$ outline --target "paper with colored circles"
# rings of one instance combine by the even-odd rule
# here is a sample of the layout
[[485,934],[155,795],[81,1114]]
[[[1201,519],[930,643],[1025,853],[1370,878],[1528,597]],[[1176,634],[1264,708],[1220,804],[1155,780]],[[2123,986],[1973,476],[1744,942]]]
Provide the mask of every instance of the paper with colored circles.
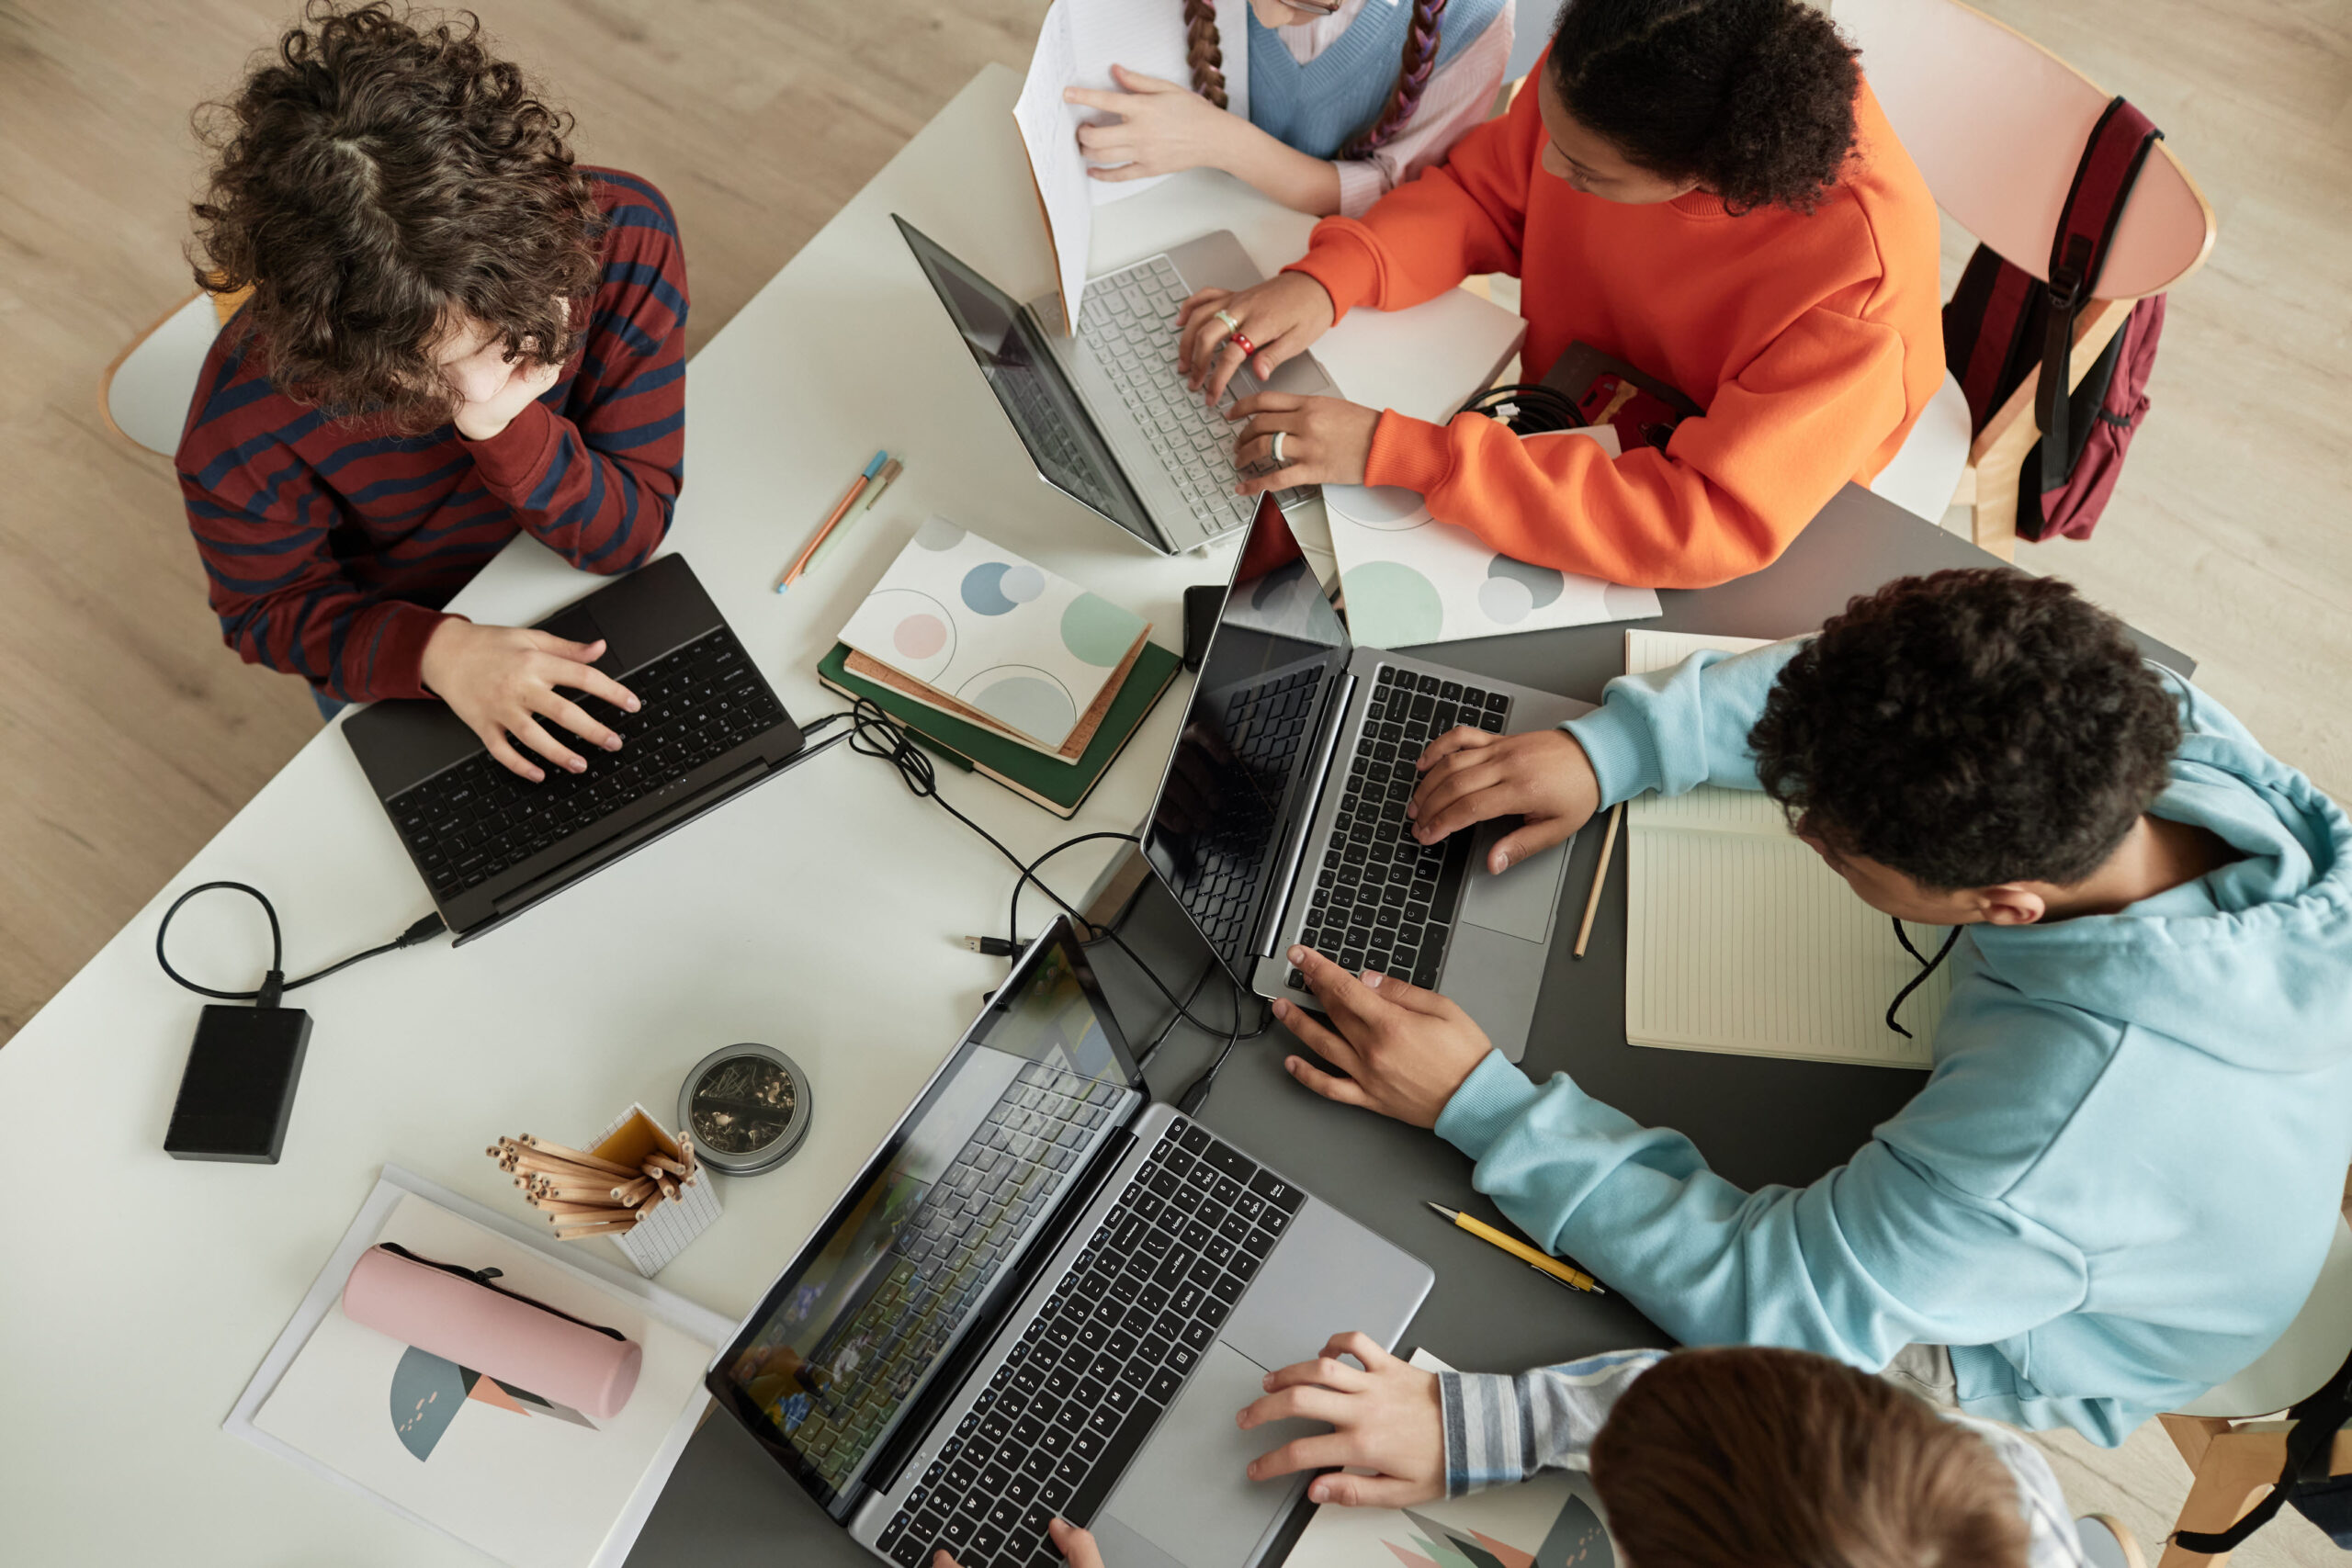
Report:
[[935,514],[924,523],[840,633],[842,642],[1046,750],[1058,750],[1150,629],[1143,618]]
[[[1467,529],[1434,519],[1419,493],[1396,487],[1324,486],[1323,493],[1351,638],[1360,645],[1392,649],[1659,615],[1662,606],[1654,590],[1631,588],[1535,565],[1497,552]],[[1615,430],[1602,426],[1529,437],[1532,439],[1595,439],[1614,457],[1619,453]]]

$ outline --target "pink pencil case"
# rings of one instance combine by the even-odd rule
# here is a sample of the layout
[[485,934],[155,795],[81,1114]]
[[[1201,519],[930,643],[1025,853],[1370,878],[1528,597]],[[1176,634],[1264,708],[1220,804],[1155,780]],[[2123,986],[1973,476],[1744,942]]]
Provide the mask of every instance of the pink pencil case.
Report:
[[364,1253],[350,1273],[341,1300],[349,1319],[430,1354],[601,1420],[620,1413],[633,1392],[642,1363],[642,1348],[614,1328],[598,1326],[491,1282],[502,1272],[494,1268],[476,1270],[424,1259],[394,1244],[379,1244]]

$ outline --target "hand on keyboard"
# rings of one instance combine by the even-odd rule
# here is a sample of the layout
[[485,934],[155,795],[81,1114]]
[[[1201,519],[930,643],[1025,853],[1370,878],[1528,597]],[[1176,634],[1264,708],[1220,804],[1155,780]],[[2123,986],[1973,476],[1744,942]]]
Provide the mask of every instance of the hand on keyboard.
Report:
[[1262,381],[1279,366],[1305,351],[1333,326],[1337,312],[1331,297],[1320,283],[1303,273],[1288,272],[1238,292],[1211,288],[1196,292],[1186,300],[1177,321],[1181,335],[1177,367],[1212,408],[1221,400],[1232,377],[1241,367],[1246,355],[1233,343],[1234,330],[1222,317],[1230,316],[1257,350],[1250,359],[1250,370]]
[[[1056,1517],[1046,1526],[1047,1534],[1070,1568],[1103,1568],[1102,1560],[1092,1534]],[[944,1549],[934,1554],[933,1568],[961,1568],[956,1558]]]
[[1514,815],[1524,824],[1497,841],[1488,853],[1488,870],[1497,874],[1569,837],[1596,813],[1600,803],[1598,778],[1581,745],[1566,731],[1555,728],[1505,736],[1466,727],[1454,728],[1432,740],[1418,761],[1421,775],[1408,812],[1417,840],[1431,844],[1478,823]]
[[[429,637],[422,656],[422,679],[478,736],[493,757],[509,771],[536,783],[544,779],[545,772],[517,750],[510,737],[574,774],[585,771],[587,762],[549,732],[557,725],[603,750],[619,750],[622,738],[557,688],[561,687],[599,698],[630,713],[639,710],[639,699],[592,663],[606,650],[603,641],[582,645],[534,629],[477,625],[457,616],[443,620]],[[543,728],[540,718],[555,721]]]
[[1347,1076],[1335,1077],[1295,1055],[1285,1058],[1284,1068],[1306,1088],[1340,1103],[1365,1109],[1424,1128],[1431,1128],[1453,1095],[1493,1048],[1480,1027],[1450,998],[1371,970],[1361,979],[1322,955],[1295,945],[1287,955],[1329,1019],[1329,1026],[1285,998],[1272,1001],[1273,1012],[1295,1038]]
[[[1249,420],[1236,440],[1235,462],[1242,479],[1237,492],[1245,494],[1303,484],[1363,484],[1380,412],[1341,399],[1278,392],[1261,392],[1237,400],[1225,413],[1228,421]],[[1282,464],[1274,464],[1272,447],[1275,433],[1283,434]]]
[[1244,1430],[1283,1419],[1302,1418],[1329,1424],[1335,1430],[1294,1441],[1260,1457],[1247,1471],[1251,1480],[1261,1481],[1304,1470],[1344,1467],[1350,1472],[1317,1477],[1309,1487],[1310,1501],[1352,1506],[1405,1507],[1443,1496],[1446,1478],[1445,1447],[1437,1377],[1385,1351],[1368,1336],[1352,1332],[1333,1337],[1319,1359],[1278,1369],[1263,1380],[1268,1393],[1238,1413]]

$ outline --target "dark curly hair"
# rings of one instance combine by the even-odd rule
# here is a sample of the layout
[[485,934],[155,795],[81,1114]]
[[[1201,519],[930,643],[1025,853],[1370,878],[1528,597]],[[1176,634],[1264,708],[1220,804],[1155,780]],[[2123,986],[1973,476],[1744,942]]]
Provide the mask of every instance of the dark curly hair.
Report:
[[1783,668],[1748,739],[1764,788],[1804,829],[1841,852],[1880,862],[1936,890],[1973,888],[2021,880],[2073,886],[2103,863],[2163,788],[2181,735],[2176,701],[2115,618],[2081,598],[2070,583],[2004,568],[1946,571],[1896,581],[1849,604]]
[[1719,1347],[1679,1351],[1643,1373],[1628,1387],[1592,1444],[1589,1469],[1624,1562],[1653,1568],[2025,1568],[2030,1542],[2015,1481],[1989,1444],[1883,1379],[1804,1351],[1756,1347]]
[[193,206],[198,234],[191,257],[199,285],[220,294],[253,288],[243,317],[263,349],[273,383],[286,394],[344,417],[372,413],[411,432],[434,428],[453,417],[456,395],[432,360],[431,348],[464,315],[483,323],[511,360],[560,364],[571,355],[596,286],[605,219],[566,142],[571,118],[535,96],[518,68],[490,54],[472,15],[423,22],[377,2],[348,9],[329,0],[311,0],[302,18],[253,70],[233,97],[198,109],[198,131],[215,158],[205,196]]
[[1823,13],[1801,0],[1567,0],[1559,16],[1549,59],[1551,80],[1571,115],[1637,165],[1669,179],[1694,179],[1735,214],[1774,205],[1806,213],[1838,183],[1856,143],[1854,104],[1860,83],[1856,53]]

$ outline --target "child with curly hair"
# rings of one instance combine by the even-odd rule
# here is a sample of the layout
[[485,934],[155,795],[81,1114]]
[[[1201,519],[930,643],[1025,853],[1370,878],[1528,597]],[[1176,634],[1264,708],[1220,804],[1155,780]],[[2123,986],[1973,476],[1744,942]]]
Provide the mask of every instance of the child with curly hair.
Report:
[[1360,216],[1385,193],[1442,158],[1454,143],[1487,116],[1509,60],[1512,37],[1510,0],[1248,0],[1248,118],[1229,112],[1223,49],[1213,0],[1155,0],[1184,7],[1191,87],[1113,66],[1121,92],[1070,88],[1069,101],[1119,115],[1118,121],[1081,129],[1078,137],[1097,180],[1125,181],[1203,165],[1223,169],[1287,206],[1310,214]]
[[[1642,587],[1710,586],[1768,566],[1844,482],[1871,479],[1895,452],[1942,380],[1937,211],[1922,177],[1902,148],[1835,26],[1804,0],[1568,0],[1547,53],[1507,114],[1469,132],[1442,165],[1392,192],[1363,215],[1318,223],[1306,255],[1275,278],[1237,294],[1206,290],[1187,304],[1179,361],[1215,403],[1247,352],[1259,376],[1306,349],[1351,307],[1400,310],[1491,271],[1522,278],[1523,380],[1541,380],[1565,349],[1580,342],[1675,386],[1702,407],[1660,450],[1645,446],[1612,459],[1594,443],[1552,435],[1523,439],[1480,414],[1440,425],[1335,399],[1261,392],[1227,412],[1251,423],[1238,449],[1242,492],[1314,482],[1400,486],[1424,494],[1433,514],[1524,560]],[[1270,465],[1275,434],[1285,434],[1283,468]]]
[[675,219],[660,191],[634,175],[577,165],[566,141],[570,119],[535,96],[517,67],[491,54],[472,19],[417,26],[380,3],[351,8],[315,0],[226,103],[211,106],[209,187],[198,204],[198,282],[218,294],[252,290],[206,357],[176,458],[186,507],[226,641],[248,660],[304,676],[326,715],[348,701],[438,696],[510,771],[539,781],[544,763],[581,772],[580,743],[616,751],[622,739],[563,694],[582,691],[634,712],[637,699],[593,665],[604,650],[531,629],[480,626],[440,608],[512,537],[528,532],[578,568],[614,574],[643,563],[661,544],[681,479],[686,276]]

